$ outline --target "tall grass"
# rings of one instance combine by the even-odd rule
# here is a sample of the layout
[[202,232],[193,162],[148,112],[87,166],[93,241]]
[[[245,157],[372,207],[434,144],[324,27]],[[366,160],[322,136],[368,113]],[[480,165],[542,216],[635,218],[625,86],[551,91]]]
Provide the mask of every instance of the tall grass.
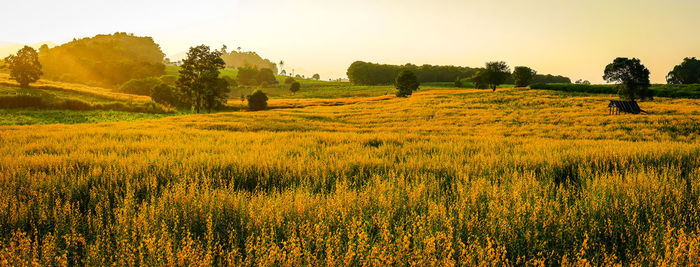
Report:
[[420,94],[405,98],[340,106],[171,117],[156,121],[89,125],[3,126],[0,141],[0,262],[7,264],[172,265],[414,265],[541,264],[548,265],[671,264],[688,265],[700,261],[700,217],[698,203],[700,181],[699,102],[665,99],[645,104],[651,115],[608,116],[605,97],[572,97],[518,89],[493,92],[478,91],[458,94]]

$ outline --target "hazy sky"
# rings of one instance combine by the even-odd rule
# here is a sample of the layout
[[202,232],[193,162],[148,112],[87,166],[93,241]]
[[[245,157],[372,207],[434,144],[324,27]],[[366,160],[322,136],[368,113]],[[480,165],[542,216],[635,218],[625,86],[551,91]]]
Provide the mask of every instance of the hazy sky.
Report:
[[362,0],[232,1],[122,0],[118,1],[84,0],[63,1],[1,0],[0,41],[31,44],[42,41],[64,42],[101,33],[127,32],[154,37],[167,55],[174,55],[202,42],[218,49],[222,44],[254,51],[275,62],[286,61],[285,69],[295,68],[297,73],[308,75],[319,73],[324,78],[345,77],[346,68],[355,60],[397,64],[445,64],[465,66],[482,66],[485,61],[504,60],[511,66],[523,65],[532,67],[540,73],[562,74],[575,80],[581,78],[600,84],[603,67],[617,56],[638,57],[651,70],[652,82],[661,83],[670,69],[685,57],[700,57],[700,0],[592,0],[586,1],[564,0],[470,0],[456,1]]

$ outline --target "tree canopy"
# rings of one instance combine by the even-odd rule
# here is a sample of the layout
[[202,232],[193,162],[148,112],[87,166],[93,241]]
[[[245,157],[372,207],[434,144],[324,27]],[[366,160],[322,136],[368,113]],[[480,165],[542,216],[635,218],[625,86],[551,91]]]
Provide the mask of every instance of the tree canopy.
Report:
[[416,75],[412,71],[408,70],[402,70],[396,78],[395,82],[395,86],[397,90],[396,96],[400,97],[406,97],[410,95],[419,88],[420,84]]
[[498,85],[503,84],[507,80],[510,75],[510,69],[506,63],[502,61],[495,61],[493,62],[487,62],[484,69],[479,74],[482,83],[486,85],[494,91],[495,91]]
[[201,45],[196,47],[191,47],[179,71],[180,75],[178,83],[184,102],[188,103],[198,114],[203,107],[209,112],[213,109],[223,106],[226,99],[226,95],[229,91],[228,84],[225,80],[219,77],[219,70],[225,67],[224,62],[219,51],[210,51],[209,47],[205,45]]
[[537,72],[534,70],[528,67],[522,66],[516,66],[514,69],[512,76],[513,78],[515,87],[525,87],[531,84],[534,79],[536,76]]
[[675,66],[672,71],[669,72],[666,78],[668,84],[700,84],[700,60],[698,60],[694,57],[690,58],[685,58],[681,64]]
[[295,81],[290,84],[289,90],[294,94],[300,90],[301,86],[299,82],[298,82]]
[[649,77],[650,73],[648,69],[636,58],[629,59],[628,58],[619,57],[605,67],[603,79],[608,82],[619,84],[618,89],[618,93],[622,99],[629,100],[653,98],[652,93],[649,89],[650,85],[650,81]]
[[29,46],[25,46],[18,51],[16,55],[11,55],[5,58],[4,60],[10,70],[10,77],[18,82],[21,87],[27,87],[30,83],[35,82],[39,79],[42,74],[42,65],[40,64],[36,50]]
[[320,80],[320,75],[317,73],[313,75],[312,78],[316,80]]
[[255,52],[245,52],[233,51],[227,52],[222,48],[219,52],[223,53],[221,56],[225,63],[227,67],[238,68],[244,67],[248,66],[257,69],[270,69],[275,75],[278,71],[277,65],[268,59],[264,59]]
[[263,110],[267,108],[267,102],[268,98],[266,94],[260,90],[255,90],[253,93],[247,96],[249,110],[254,111]]

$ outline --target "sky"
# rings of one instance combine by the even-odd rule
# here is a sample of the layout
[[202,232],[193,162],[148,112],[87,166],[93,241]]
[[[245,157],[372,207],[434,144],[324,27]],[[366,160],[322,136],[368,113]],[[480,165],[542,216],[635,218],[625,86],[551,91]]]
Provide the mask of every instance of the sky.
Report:
[[269,0],[190,1],[168,0],[123,0],[119,1],[85,0],[40,1],[32,0],[0,0],[0,26],[0,44],[4,42],[28,44],[49,41],[59,44],[78,38],[116,32],[127,32],[142,36],[152,36],[168,56],[180,55],[193,45],[206,44],[218,49],[225,43],[229,49],[239,47],[246,51],[253,51],[274,62],[285,61],[285,69],[309,76],[318,72],[323,79],[346,77],[347,67],[356,60],[393,64],[483,66],[486,61],[505,61],[511,66],[528,66],[543,74],[555,74],[602,84],[603,68],[616,57],[637,57],[650,69],[652,83],[665,83],[665,75],[685,57],[700,57],[700,0],[428,0],[422,1],[400,0]]

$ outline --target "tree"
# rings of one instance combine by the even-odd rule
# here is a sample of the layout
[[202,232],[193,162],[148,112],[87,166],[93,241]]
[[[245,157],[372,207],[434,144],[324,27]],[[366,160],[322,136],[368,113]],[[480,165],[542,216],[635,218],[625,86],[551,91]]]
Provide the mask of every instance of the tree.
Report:
[[456,86],[454,87],[461,88],[463,85],[461,79],[461,77],[457,77],[454,84]]
[[476,73],[470,79],[471,81],[474,85],[475,89],[487,89],[488,87],[484,80],[483,70],[481,70]]
[[180,105],[179,97],[177,93],[177,89],[176,88],[164,83],[162,83],[152,89],[150,96],[153,101],[157,103],[164,104],[172,107],[176,107]]
[[284,61],[282,60],[280,60],[279,64],[281,72],[281,75],[285,75],[286,74],[286,70],[285,72],[283,68],[284,66]]
[[514,81],[515,87],[524,87],[529,86],[534,79],[537,73],[536,71],[528,67],[522,66],[519,66],[515,67],[512,75]]
[[313,79],[318,80],[320,79],[320,75],[318,74],[314,74],[312,77]]
[[294,94],[300,90],[300,83],[295,81],[296,82],[291,83],[290,87],[289,88],[290,91]]
[[417,76],[413,72],[409,70],[402,70],[396,78],[395,82],[395,86],[397,90],[396,96],[400,97],[406,97],[410,95],[419,88],[419,84]]
[[258,82],[258,77],[260,76],[259,72],[255,67],[249,66],[245,66],[243,67],[239,67],[237,76],[238,82],[242,85],[249,86],[253,86],[258,85],[259,81]]
[[285,76],[287,75],[285,74],[287,74],[285,70],[282,70],[280,74],[280,75]]
[[295,79],[291,77],[287,77],[284,82],[286,84],[292,84],[294,81],[295,83]]
[[698,60],[694,57],[690,58],[685,58],[681,64],[674,67],[672,71],[669,72],[666,78],[669,84],[700,84],[700,60]]
[[579,84],[588,85],[592,84],[589,82],[591,81],[585,80],[580,79],[576,81],[575,84]]
[[645,66],[641,64],[640,60],[636,58],[631,59],[619,57],[605,67],[603,79],[608,82],[614,83],[618,83],[618,93],[622,99],[629,100],[653,98],[652,93],[649,89],[650,85],[649,76],[650,72]]
[[10,70],[10,77],[19,83],[21,87],[28,87],[29,84],[37,81],[43,73],[41,72],[42,66],[39,61],[37,51],[28,46],[25,46],[18,51],[16,55],[9,55],[4,60]]
[[496,62],[486,62],[485,69],[480,72],[480,76],[483,83],[485,84],[494,91],[496,90],[497,86],[504,83],[510,74],[510,69],[506,63],[502,61]]
[[228,90],[228,86],[225,80],[219,78],[219,70],[225,66],[220,51],[210,51],[209,47],[205,45],[201,45],[196,47],[191,47],[183,63],[179,72],[180,76],[177,83],[184,101],[189,104],[198,114],[202,108],[206,108],[209,113],[212,108],[222,105],[225,100],[225,95]]
[[246,97],[248,101],[249,110],[254,111],[267,109],[267,102],[268,98],[265,93],[260,90],[256,90],[251,94]]
[[278,83],[272,70],[267,68],[263,68],[258,72],[258,76],[257,81],[261,83],[273,84],[277,84]]

